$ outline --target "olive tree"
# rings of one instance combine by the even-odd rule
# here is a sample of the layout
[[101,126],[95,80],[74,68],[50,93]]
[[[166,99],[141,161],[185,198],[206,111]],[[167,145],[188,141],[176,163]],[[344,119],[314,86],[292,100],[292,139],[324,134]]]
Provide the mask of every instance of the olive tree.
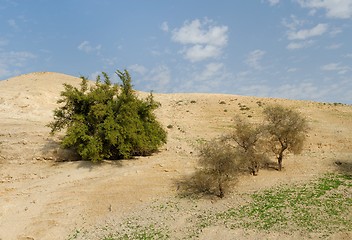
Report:
[[268,145],[275,155],[278,161],[278,170],[281,171],[282,167],[282,162],[286,151],[294,154],[298,154],[302,151],[303,145],[306,137],[306,133],[308,130],[308,125],[306,119],[298,112],[294,110],[278,105],[272,105],[274,106],[269,106],[264,109],[264,117],[266,122],[264,128],[267,134],[268,138]]

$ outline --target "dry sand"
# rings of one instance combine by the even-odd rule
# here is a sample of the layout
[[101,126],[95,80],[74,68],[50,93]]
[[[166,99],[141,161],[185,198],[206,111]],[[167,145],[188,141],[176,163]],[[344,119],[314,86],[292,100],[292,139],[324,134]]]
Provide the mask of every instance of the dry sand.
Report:
[[[154,214],[144,209],[156,202],[169,201],[178,194],[175,182],[194,171],[197,158],[195,147],[199,141],[209,140],[230,130],[234,114],[240,114],[255,122],[262,121],[260,102],[266,104],[276,103],[295,108],[307,117],[311,128],[303,153],[297,156],[289,156],[283,161],[284,167],[282,172],[262,169],[258,177],[244,176],[239,179],[234,192],[222,200],[204,200],[199,204],[204,208],[221,208],[236,200],[239,193],[248,193],[285,183],[289,184],[307,181],[326,172],[339,171],[352,171],[352,106],[328,104],[313,102],[214,94],[155,94],[155,99],[163,105],[155,112],[168,132],[168,142],[159,153],[153,156],[121,161],[107,161],[100,164],[78,161],[60,161],[75,159],[70,152],[61,150],[58,145],[59,137],[51,137],[49,128],[45,126],[51,121],[64,83],[78,86],[81,79],[58,73],[43,72],[23,75],[0,82],[0,239],[67,239],[68,235],[83,226],[94,226],[108,219],[121,219],[126,216],[145,214]],[[253,232],[249,235],[240,230],[233,231],[215,226],[205,230],[199,238],[206,239],[245,239],[264,238],[279,239],[288,237],[279,233],[268,235]],[[186,226],[182,219],[175,219],[175,227],[181,229]],[[343,233],[334,237],[348,239],[352,233]],[[251,110],[240,110],[240,105],[247,105]],[[141,97],[147,95],[140,92]],[[298,236],[292,235],[292,239]]]

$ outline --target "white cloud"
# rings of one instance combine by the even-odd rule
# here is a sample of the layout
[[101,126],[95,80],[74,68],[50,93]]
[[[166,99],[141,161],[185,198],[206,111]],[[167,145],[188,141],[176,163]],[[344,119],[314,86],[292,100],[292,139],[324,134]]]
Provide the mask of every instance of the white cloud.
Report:
[[173,32],[172,39],[176,42],[183,44],[206,44],[218,46],[223,46],[227,44],[228,37],[227,36],[228,26],[210,26],[211,21],[206,21],[202,22],[197,19],[190,22],[185,22],[183,26],[179,29],[174,29]]
[[154,67],[150,69],[142,65],[138,64],[134,64],[128,67],[128,70],[132,71],[131,72],[131,73],[135,73],[139,76],[135,78],[135,85],[144,89],[148,91],[153,90],[151,91],[162,92],[167,92],[169,89],[169,84],[171,81],[171,72],[168,66],[162,64]]
[[15,30],[19,30],[20,29],[18,25],[14,19],[10,19],[7,21],[10,27]]
[[280,0],[268,0],[269,4],[272,6],[276,5],[280,3]]
[[323,65],[321,68],[321,70],[326,71],[335,71],[339,74],[344,74],[348,72],[349,71],[351,71],[351,68],[350,67],[341,65],[341,63],[328,63],[330,64]]
[[327,32],[329,28],[328,24],[325,24],[321,23],[311,28],[307,29],[302,29],[302,27],[306,22],[302,20],[299,20],[296,16],[292,15],[291,16],[291,21],[287,21],[285,18],[282,22],[283,26],[285,26],[288,30],[286,34],[287,38],[290,42],[286,47],[287,49],[291,50],[295,50],[309,47],[313,45],[315,41],[314,42],[311,38],[317,37],[322,35]]
[[291,40],[304,40],[308,38],[313,38],[311,37],[319,36],[323,34],[327,31],[328,27],[328,25],[326,24],[319,24],[314,27],[310,29],[305,29],[297,31],[289,31],[288,34],[288,39]]
[[94,72],[89,75],[89,79],[95,81],[98,76],[101,75],[101,72],[97,71],[95,72]]
[[228,39],[228,26],[217,26],[213,25],[213,21],[207,19],[202,22],[198,19],[191,22],[186,21],[181,28],[172,30],[172,41],[185,45],[185,47],[182,52],[187,60],[194,62],[205,60],[205,59],[218,57],[221,53],[223,48],[227,45]]
[[298,19],[295,15],[291,15],[290,17],[290,21],[286,20],[288,19],[283,19],[282,21],[282,25],[289,29],[291,31],[296,31],[297,28],[301,26],[306,22],[303,20]]
[[273,89],[274,92],[276,92],[275,96],[279,97],[291,99],[318,99],[322,97],[329,92],[325,89],[323,89],[319,88],[312,83],[308,82],[301,82],[303,83],[295,84],[285,84],[281,86],[276,89]]
[[296,72],[299,70],[296,68],[288,68],[287,71],[289,73]]
[[342,44],[332,44],[328,46],[327,45],[326,49],[333,50],[341,48]]
[[97,52],[99,52],[101,48],[101,45],[93,46],[91,45],[89,41],[83,41],[83,42],[79,44],[78,49],[78,50],[82,51],[86,53]]
[[0,50],[0,78],[3,78],[11,76],[20,74],[20,71],[17,69],[26,66],[29,61],[35,59],[37,56],[30,52],[26,51],[17,52],[13,51],[9,52],[1,52]]
[[188,61],[194,62],[201,61],[209,58],[213,58],[219,56],[221,53],[221,49],[215,46],[211,45],[194,45],[194,46],[184,49],[184,55],[185,59],[190,60]]
[[288,44],[286,48],[290,50],[294,50],[299,49],[306,48],[312,45],[315,42],[312,40],[310,40],[308,41],[292,42]]
[[[224,68],[224,64],[222,63],[210,63],[206,65],[204,71],[198,76],[198,80],[207,80],[211,79],[216,76],[220,74]],[[218,78],[217,80],[219,80]]]
[[301,7],[308,8],[310,8],[313,12],[311,13],[315,13],[317,9],[325,9],[326,13],[326,16],[330,18],[334,18],[347,19],[352,17],[352,0],[297,0]]
[[150,90],[162,92],[166,90],[168,84],[170,83],[171,79],[171,74],[170,70],[167,66],[163,65],[159,65],[151,70],[148,75],[147,78],[148,85],[147,86]]
[[8,44],[8,40],[4,38],[1,38],[0,36],[0,47],[5,46]]
[[161,25],[161,27],[160,27],[162,31],[167,32],[169,31],[169,27],[167,22],[165,20]]
[[341,28],[335,27],[329,32],[330,36],[334,37],[339,34],[343,32]]
[[102,57],[101,60],[104,64],[104,65],[111,66],[116,66],[117,64],[117,59],[116,57],[108,58]]
[[260,70],[262,68],[260,62],[263,57],[266,53],[265,51],[257,49],[249,53],[245,61],[246,64],[255,69]]
[[148,70],[145,66],[137,64],[134,64],[132,65],[128,68],[135,72],[141,75],[142,75],[146,74]]

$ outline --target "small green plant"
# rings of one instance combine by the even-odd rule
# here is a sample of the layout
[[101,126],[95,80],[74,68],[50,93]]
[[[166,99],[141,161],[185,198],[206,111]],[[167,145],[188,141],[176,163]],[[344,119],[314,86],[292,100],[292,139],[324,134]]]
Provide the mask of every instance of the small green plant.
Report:
[[54,121],[48,125],[51,129],[52,134],[66,128],[66,134],[63,139],[62,144],[63,148],[72,148],[85,160],[98,161],[104,159],[113,159],[130,158],[137,155],[149,155],[156,151],[162,144],[166,142],[166,132],[157,120],[153,112],[157,108],[159,107],[159,103],[155,102],[151,93],[145,100],[138,99],[132,87],[131,78],[127,70],[123,72],[119,71],[115,72],[119,77],[122,83],[121,85],[113,85],[108,75],[103,72],[104,82],[102,83],[99,75],[94,86],[88,87],[88,82],[86,78],[82,77],[82,81],[80,89],[67,84],[64,85],[65,89],[61,94],[61,99],[57,102],[62,105],[54,111]]

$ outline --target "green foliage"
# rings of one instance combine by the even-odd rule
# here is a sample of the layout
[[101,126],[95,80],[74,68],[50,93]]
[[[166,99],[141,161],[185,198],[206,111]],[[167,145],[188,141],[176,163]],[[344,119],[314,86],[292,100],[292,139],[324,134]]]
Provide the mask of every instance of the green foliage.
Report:
[[87,79],[83,77],[80,89],[67,84],[64,85],[65,89],[61,94],[61,99],[57,102],[63,105],[54,111],[54,121],[48,125],[53,133],[61,130],[67,128],[66,134],[62,142],[62,146],[66,148],[72,148],[85,160],[98,161],[104,159],[113,159],[130,158],[137,155],[149,155],[158,150],[161,145],[166,142],[166,133],[154,115],[153,111],[159,107],[158,103],[154,101],[152,93],[144,100],[138,99],[132,87],[131,78],[127,70],[123,72],[117,71],[116,73],[122,81],[121,85],[112,84],[109,77],[106,73],[102,73],[104,81],[98,76],[95,85],[89,87]]
[[302,117],[300,113],[293,110],[284,107],[279,105],[265,107],[264,112],[266,122],[265,129],[268,134],[268,140],[269,146],[273,152],[277,157],[279,166],[279,170],[281,170],[282,162],[283,157],[286,150],[295,154],[301,153],[306,136],[306,132],[308,131],[308,125],[306,119]]

